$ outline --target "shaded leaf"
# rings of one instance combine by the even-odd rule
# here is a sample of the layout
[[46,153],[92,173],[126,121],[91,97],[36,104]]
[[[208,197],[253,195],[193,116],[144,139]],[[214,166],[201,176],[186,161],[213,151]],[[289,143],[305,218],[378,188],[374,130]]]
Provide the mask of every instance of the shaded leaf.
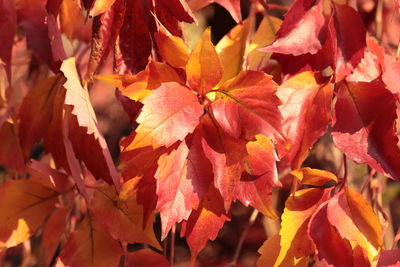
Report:
[[11,64],[12,48],[14,41],[14,35],[16,30],[16,26],[17,19],[15,1],[13,0],[0,0],[0,40],[2,40],[2,44],[0,48],[0,60],[4,62],[7,76],[8,79],[11,83]]
[[396,180],[400,180],[400,172],[398,167],[400,164],[400,151],[397,145],[398,139],[394,131],[395,121],[397,116],[396,111],[395,99],[392,93],[377,82],[372,83],[345,83],[339,88],[337,96],[337,101],[335,105],[335,117],[332,132],[333,139],[336,146],[350,158],[358,163],[365,163]]
[[121,193],[118,196],[114,186],[102,186],[95,190],[91,203],[91,208],[96,219],[104,226],[114,239],[120,240],[130,243],[146,243],[160,250],[162,250],[154,234],[153,226],[154,218],[151,218],[147,224],[143,225],[143,208],[138,205],[136,193],[134,189],[137,182],[136,180],[130,180],[122,185]]
[[156,252],[148,248],[138,250],[127,254],[127,266],[142,267],[156,266],[159,267],[169,267],[170,265],[169,261],[163,255]]
[[380,253],[379,260],[377,266],[380,267],[394,267],[399,265],[400,263],[400,249],[395,249],[391,250],[385,250]]
[[0,248],[5,247],[13,247],[29,239],[36,231],[53,209],[57,200],[58,194],[52,190],[38,183],[28,180],[7,180],[0,188],[0,210],[2,211],[0,214]]
[[209,4],[214,2],[217,3],[225,8],[231,15],[234,20],[238,23],[240,22],[242,18],[241,13],[240,1],[234,0],[186,0],[190,8],[194,11],[196,11],[204,7]]
[[113,240],[106,230],[101,227],[98,222],[90,217],[86,217],[80,224],[77,230],[71,234],[61,252],[60,257],[63,264],[72,267],[79,267],[83,266],[88,267],[115,267],[119,265],[120,258],[123,254],[123,251],[118,242],[118,241]]
[[312,169],[308,167],[306,167],[301,169],[292,171],[291,174],[300,180],[302,184],[306,185],[321,186],[331,186],[337,182],[338,180],[336,176],[332,173],[327,171],[316,169]]
[[24,155],[22,149],[19,142],[14,124],[6,121],[1,125],[0,130],[0,164],[8,168],[15,170],[19,172],[25,172]]

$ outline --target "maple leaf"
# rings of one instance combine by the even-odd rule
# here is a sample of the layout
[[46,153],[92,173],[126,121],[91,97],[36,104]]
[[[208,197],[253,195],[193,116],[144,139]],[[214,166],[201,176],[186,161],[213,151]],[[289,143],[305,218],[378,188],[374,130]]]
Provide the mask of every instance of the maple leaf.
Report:
[[175,223],[179,223],[183,220],[187,220],[193,209],[197,209],[201,200],[208,189],[209,185],[213,178],[210,163],[204,154],[201,144],[201,133],[195,132],[193,136],[188,137],[185,141],[181,143],[177,149],[167,154],[162,155],[158,161],[158,168],[155,177],[157,180],[157,193],[158,197],[157,206],[157,210],[159,210],[162,224],[162,239],[164,239],[169,231]]
[[204,94],[210,91],[214,86],[218,84],[222,77],[222,69],[218,55],[210,39],[211,37],[211,31],[208,27],[204,32],[201,38],[198,42],[195,48],[191,54],[187,63],[186,68],[187,81],[190,87],[195,90],[200,94]]
[[285,18],[276,35],[276,40],[270,45],[260,50],[266,52],[274,52],[284,54],[291,54],[295,56],[308,53],[313,54],[320,50],[324,41],[326,28],[325,25],[325,19],[322,13],[322,5],[323,1],[303,0],[296,0],[292,5],[289,11],[285,14]]
[[91,202],[91,209],[96,219],[104,226],[114,239],[132,243],[136,242],[149,244],[158,249],[162,250],[154,234],[153,226],[154,218],[153,216],[147,224],[143,225],[143,210],[137,203],[135,190],[133,190],[137,182],[136,180],[130,180],[122,185],[120,194],[118,195],[114,187],[106,185],[97,188]]
[[5,63],[5,67],[8,80],[11,82],[11,71],[12,49],[13,43],[16,26],[17,22],[16,7],[14,1],[4,0],[0,0],[0,19],[1,17],[0,26],[0,39],[2,40],[2,44],[0,50],[0,59]]
[[259,71],[242,71],[234,78],[226,82],[219,88],[211,93],[216,93],[216,97],[211,106],[216,120],[223,130],[235,138],[244,137],[250,139],[258,134],[262,134],[268,136],[274,135],[278,139],[283,139],[282,135],[281,122],[282,118],[278,108],[280,102],[275,93],[278,85],[273,81],[271,76]]
[[125,148],[126,151],[151,145],[154,148],[165,146],[170,146],[179,140],[183,140],[187,134],[191,133],[199,123],[199,119],[203,113],[203,109],[199,102],[197,97],[191,92],[189,88],[171,81],[170,83],[164,83],[148,97],[143,102],[144,106],[136,122],[140,124],[136,130],[137,134],[131,144]]
[[191,263],[194,265],[196,257],[206,244],[208,240],[214,240],[225,222],[231,220],[225,213],[223,204],[223,200],[217,190],[210,184],[208,191],[198,209],[193,211],[187,221],[182,222],[181,237],[185,236],[191,252]]
[[309,149],[326,130],[331,119],[330,113],[333,91],[329,83],[320,83],[314,73],[310,72],[305,72],[297,75],[286,81],[278,88],[277,95],[283,103],[279,108],[283,117],[283,129],[290,142],[290,149],[282,148],[280,150],[288,150],[283,159],[295,169],[299,168],[308,154]]
[[7,180],[0,188],[0,208],[2,211],[0,214],[0,248],[15,246],[29,239],[36,231],[53,209],[57,200],[58,193],[46,187],[39,183],[28,180]]
[[396,180],[400,180],[400,174],[397,167],[400,163],[400,151],[397,145],[398,139],[394,131],[395,120],[397,116],[396,111],[395,98],[391,92],[377,82],[369,83],[345,83],[340,86],[337,96],[337,101],[335,105],[335,117],[332,130],[332,134],[335,145],[349,157],[358,163],[365,163]]
[[67,80],[64,86],[66,89],[65,104],[71,106],[71,116],[69,122],[69,135],[74,151],[79,158],[83,159],[87,167],[94,175],[98,179],[103,179],[110,183],[112,182],[118,186],[117,173],[105,140],[98,128],[96,116],[91,104],[87,88],[83,88],[80,82],[76,67],[74,57],[64,61],[60,68]]
[[328,202],[327,211],[327,217],[331,225],[335,227],[342,238],[344,238],[357,244],[367,251],[370,262],[374,262],[383,244],[382,237],[382,229],[378,218],[375,214],[371,207],[361,194],[357,193],[353,188],[346,187],[337,194]]
[[119,265],[120,258],[123,254],[123,251],[118,242],[112,239],[105,229],[95,220],[88,215],[84,219],[80,224],[77,230],[70,235],[61,252],[60,257],[63,264],[67,266],[76,267],[86,266],[91,267],[115,267]]
[[51,215],[45,224],[42,236],[42,245],[44,249],[44,261],[48,266],[53,258],[61,238],[64,233],[65,229],[67,225],[67,216],[69,212],[69,207],[61,207],[54,211]]

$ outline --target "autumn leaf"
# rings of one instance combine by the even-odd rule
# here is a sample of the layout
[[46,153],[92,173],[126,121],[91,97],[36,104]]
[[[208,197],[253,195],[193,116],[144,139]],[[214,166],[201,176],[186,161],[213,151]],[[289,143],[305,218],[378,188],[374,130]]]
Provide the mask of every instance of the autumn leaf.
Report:
[[131,144],[126,147],[125,151],[148,146],[155,148],[163,146],[170,146],[179,140],[183,140],[187,134],[191,133],[199,123],[199,118],[203,113],[203,109],[199,102],[197,97],[186,87],[171,81],[170,83],[164,83],[148,97],[143,102],[144,106],[137,120],[140,125],[135,130],[137,134]]
[[334,11],[329,23],[328,27],[333,49],[333,53],[335,72],[335,78],[336,82],[341,81],[345,76],[349,75],[360,62],[362,59],[364,54],[364,50],[366,46],[366,31],[360,16],[352,7],[345,5],[334,4]]
[[24,155],[17,135],[17,131],[15,125],[11,123],[6,121],[1,125],[0,130],[0,140],[2,140],[0,143],[0,164],[8,168],[21,172],[25,172]]
[[201,94],[204,94],[210,91],[214,86],[218,84],[222,77],[223,73],[221,64],[217,53],[214,46],[211,42],[211,29],[206,29],[201,38],[198,42],[195,48],[191,54],[186,66],[187,81],[190,87],[194,90]]
[[15,246],[29,239],[36,231],[53,209],[57,200],[58,193],[38,183],[28,180],[7,180],[0,188],[0,210],[3,210],[0,214],[0,248]]
[[219,4],[225,8],[231,15],[234,20],[238,23],[240,22],[242,18],[241,13],[240,1],[234,0],[186,0],[191,10],[196,11],[204,7],[209,4],[214,2]]
[[4,62],[7,76],[8,79],[11,83],[11,69],[12,53],[12,49],[15,31],[17,23],[17,18],[15,2],[7,0],[0,0],[0,15],[1,19],[0,28],[0,39],[2,40],[2,44],[0,50],[0,60]]
[[67,224],[67,216],[69,211],[69,207],[61,207],[54,211],[51,215],[47,221],[44,227],[42,238],[42,245],[44,249],[44,262],[48,265],[50,264],[53,257],[60,242],[60,240],[65,231]]
[[273,136],[277,139],[282,139],[282,133],[281,122],[282,118],[278,108],[280,102],[275,93],[278,85],[273,81],[271,76],[259,71],[242,71],[234,78],[226,82],[218,89],[211,93],[216,93],[216,98],[211,107],[216,120],[223,130],[235,138],[244,137],[250,139],[259,133],[267,136]]
[[398,140],[397,136],[394,131],[395,120],[397,116],[396,111],[395,98],[391,92],[377,82],[369,83],[345,83],[340,86],[337,96],[337,101],[335,105],[335,117],[332,130],[332,134],[335,145],[349,157],[358,163],[365,163],[396,180],[400,179],[399,169],[397,167],[400,163],[400,151],[397,146]]
[[156,43],[157,43],[158,51],[163,59],[169,64],[173,67],[178,68],[185,68],[189,59],[190,55],[189,51],[184,42],[180,37],[165,34],[161,32],[156,32],[154,35]]
[[280,266],[284,260],[288,260],[289,263],[293,264],[295,258],[307,257],[314,252],[314,245],[308,236],[307,230],[310,219],[320,204],[326,200],[328,196],[328,190],[324,190],[316,188],[304,189],[298,191],[293,195],[289,197],[285,204],[285,208],[283,213],[280,233],[281,239],[280,244],[281,248],[278,256],[273,266]]
[[136,193],[134,189],[137,181],[131,180],[122,185],[120,194],[118,195],[114,187],[106,185],[100,187],[95,190],[93,198],[91,202],[91,208],[96,219],[104,226],[114,239],[124,241],[130,243],[146,243],[160,250],[162,250],[154,234],[153,226],[154,218],[153,216],[147,224],[143,225],[143,208],[138,205]]
[[316,169],[312,169],[308,167],[304,167],[306,168],[299,169],[291,172],[289,173],[299,179],[302,184],[323,187],[329,187],[334,185],[338,180],[336,176],[332,173],[327,171]]
[[178,148],[167,154],[162,155],[158,161],[158,168],[155,176],[157,180],[157,193],[158,197],[157,206],[157,210],[159,210],[162,224],[162,239],[164,239],[173,225],[183,220],[187,220],[193,209],[198,209],[201,200],[208,189],[209,185],[213,178],[210,163],[204,154],[201,144],[201,138],[200,133],[195,133],[180,144]]
[[378,218],[364,197],[353,189],[349,187],[345,187],[342,191],[337,194],[328,202],[327,211],[328,219],[330,224],[335,227],[342,238],[344,238],[357,244],[367,251],[370,262],[377,261],[376,257],[383,245],[381,225]]
[[317,51],[321,49],[324,41],[326,28],[325,25],[325,19],[322,13],[322,5],[323,1],[301,0],[296,0],[292,5],[289,11],[285,14],[285,18],[279,30],[276,35],[276,40],[270,45],[260,50],[266,52],[272,52],[284,54],[291,54],[295,56],[308,53],[313,54],[317,53]]
[[223,200],[217,190],[211,185],[210,186],[207,193],[204,197],[202,202],[198,209],[193,211],[187,221],[183,222],[181,230],[181,237],[185,236],[191,252],[191,263],[194,265],[196,257],[206,244],[208,240],[214,240],[225,222],[231,219],[225,214]]
[[92,37],[91,46],[91,50],[86,77],[87,79],[91,79],[92,75],[96,73],[106,59],[109,53],[114,46],[123,23],[126,7],[126,0],[96,0],[95,6],[99,2],[110,2],[110,7],[107,11],[107,8],[103,10],[104,14],[95,17],[93,21]]
[[113,7],[114,2],[119,1],[117,0],[92,0],[93,3],[92,4],[90,8],[90,10],[88,10],[89,14],[89,16],[94,17],[107,11],[112,5]]
[[271,139],[262,135],[256,135],[255,141],[251,141],[246,144],[246,148],[248,156],[244,164],[246,170],[242,175],[240,180],[236,188],[236,198],[242,202],[246,206],[250,205],[265,215],[276,220],[278,218],[272,204],[272,187],[281,186],[276,167],[276,161],[278,161],[278,156],[277,156]]
[[331,119],[331,106],[333,91],[329,83],[319,82],[313,72],[303,72],[287,80],[278,88],[277,95],[283,103],[279,108],[283,117],[283,129],[289,140],[290,144],[290,148],[280,148],[283,150],[289,150],[284,157],[286,164],[291,164],[293,169],[299,168],[308,154],[309,149],[326,130]]
[[103,229],[99,223],[88,215],[80,224],[77,230],[71,234],[63,248],[60,255],[61,260],[64,265],[72,267],[79,267],[83,266],[92,267],[115,267],[119,264],[123,251],[118,242],[112,239],[105,229]]
[[55,97],[66,79],[61,75],[56,75],[40,82],[33,88],[29,92],[25,98],[20,108],[19,115],[20,122],[18,131],[19,135],[19,139],[26,159],[29,158],[31,153],[32,146],[43,138],[53,117],[53,110]]
[[218,55],[220,59],[223,70],[223,74],[219,84],[221,84],[227,80],[236,76],[243,68],[244,59],[247,47],[249,42],[250,32],[252,26],[254,22],[252,16],[230,30],[218,43],[215,48]]
[[94,175],[98,179],[103,179],[109,183],[113,183],[118,186],[117,173],[105,140],[98,128],[97,119],[90,101],[88,90],[81,85],[77,71],[74,57],[64,61],[60,68],[67,80],[64,86],[67,90],[65,97],[65,104],[71,107],[71,117],[69,123],[69,136],[76,155],[83,160],[88,168]]
[[325,202],[316,210],[314,214],[311,218],[308,227],[308,234],[310,238],[315,244],[318,258],[322,262],[327,266],[343,266],[352,265],[353,259],[353,253],[351,245],[349,240],[342,238],[335,227],[331,225],[327,217],[328,202]]
[[379,267],[383,267],[396,266],[399,264],[400,264],[400,256],[399,258],[400,253],[400,249],[394,249],[392,250],[385,250],[381,252],[377,266]]

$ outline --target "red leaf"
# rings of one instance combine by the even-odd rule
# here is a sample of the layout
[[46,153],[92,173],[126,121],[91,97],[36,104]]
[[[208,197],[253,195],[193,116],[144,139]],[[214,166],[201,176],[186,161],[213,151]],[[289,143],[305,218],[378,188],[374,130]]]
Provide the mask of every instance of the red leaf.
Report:
[[56,210],[49,218],[46,223],[43,230],[42,239],[42,245],[44,249],[44,255],[45,262],[47,266],[50,264],[53,257],[60,242],[60,240],[64,232],[67,225],[67,216],[69,209],[68,207],[61,207]]
[[4,61],[8,80],[11,82],[11,64],[12,48],[14,41],[14,36],[16,29],[16,25],[17,17],[16,13],[15,0],[0,0],[0,40],[2,40],[2,44],[0,47],[0,60]]
[[241,13],[240,1],[236,0],[186,0],[190,8],[194,11],[196,11],[204,7],[209,4],[214,2],[219,4],[225,8],[231,15],[234,20],[238,23],[240,22],[242,18]]
[[335,116],[332,134],[335,145],[349,157],[358,163],[366,163],[377,170],[384,173],[396,180],[400,180],[400,149],[397,147],[398,139],[394,131],[396,116],[396,108],[395,99],[391,92],[386,89],[379,83],[345,83],[338,89],[337,100],[335,107]]
[[80,82],[76,67],[74,57],[64,61],[60,68],[67,80],[64,86],[67,90],[65,98],[65,104],[71,106],[72,110],[69,122],[69,136],[75,152],[77,156],[83,160],[88,168],[97,179],[103,179],[109,183],[113,183],[118,187],[117,173],[105,140],[98,128],[96,116],[91,104],[87,88],[83,88]]
[[260,134],[268,136],[274,135],[278,139],[282,139],[282,133],[281,122],[282,118],[278,108],[280,101],[275,95],[277,84],[273,81],[271,76],[258,71],[242,71],[233,79],[226,81],[216,92],[216,99],[212,104],[212,110],[216,120],[223,130],[235,138],[244,137],[251,140],[255,135]]
[[30,157],[32,147],[34,144],[42,139],[46,132],[53,116],[53,109],[56,95],[65,81],[65,78],[61,75],[57,75],[39,82],[36,86],[32,88],[24,99],[20,108],[19,115],[20,122],[19,127],[19,139],[26,159]]
[[88,70],[85,76],[90,79],[92,75],[96,73],[99,67],[103,64],[114,45],[123,23],[125,13],[126,5],[125,0],[116,0],[114,4],[106,12],[101,15],[94,18],[93,23],[91,47],[91,51],[89,60],[88,65]]
[[137,135],[130,145],[125,147],[125,151],[152,145],[155,149],[162,146],[170,146],[179,140],[183,140],[189,133],[193,132],[195,128],[199,123],[199,118],[203,113],[203,109],[199,102],[197,97],[186,87],[174,82],[163,84],[148,97],[143,102],[144,106],[141,113],[136,121],[140,124],[136,130]]
[[14,124],[8,122],[4,122],[0,128],[0,164],[6,167],[23,173],[25,170],[24,155],[16,133],[16,130]]
[[209,116],[204,116],[201,125],[204,138],[202,141],[202,145],[206,156],[211,162],[214,174],[214,184],[221,194],[224,201],[224,206],[226,210],[229,210],[232,201],[235,200],[235,192],[240,180],[242,173],[245,169],[244,164],[244,160],[247,156],[246,143],[243,139],[235,139],[224,133]]
[[322,5],[323,1],[319,0],[315,4],[315,0],[296,0],[293,4],[289,11],[285,14],[285,18],[279,30],[276,35],[276,40],[270,45],[260,50],[262,51],[286,54],[291,54],[295,56],[308,53],[314,54],[322,48],[322,44],[325,40],[325,19],[322,13]]
[[335,77],[337,83],[352,72],[355,67],[359,64],[363,57],[366,44],[366,31],[360,16],[354,9],[346,5],[339,5],[335,4],[334,12],[331,18],[328,26],[333,49],[334,55]]
[[211,166],[202,149],[201,144],[201,137],[198,132],[180,144],[178,148],[170,153],[162,155],[157,162],[159,166],[155,175],[157,182],[157,193],[158,197],[157,210],[159,210],[162,224],[162,239],[164,239],[173,225],[183,220],[187,220],[193,209],[197,209],[202,198],[208,189],[209,185],[213,178],[211,170]]
[[250,205],[265,215],[276,220],[278,218],[274,210],[272,203],[272,187],[281,185],[278,179],[278,175],[276,167],[276,162],[278,158],[275,152],[273,143],[272,143],[271,139],[261,135],[257,135],[255,141],[248,142],[246,145],[246,149],[249,157],[245,160],[246,172],[242,174],[241,178],[236,188],[236,198],[242,202],[246,206]]
[[351,266],[353,261],[353,253],[351,245],[349,241],[342,238],[334,227],[330,223],[327,218],[327,211],[328,203],[324,202],[315,212],[311,218],[308,227],[308,234],[310,238],[314,243],[316,247],[318,258],[322,261],[328,266]]
[[118,241],[113,240],[109,234],[100,226],[98,222],[94,220],[90,217],[86,217],[81,223],[78,228],[77,231],[73,232],[67,241],[61,252],[60,257],[62,261],[66,266],[75,267],[117,267],[120,261],[120,257],[122,256],[123,252]]
[[377,266],[380,267],[396,267],[400,265],[400,249],[394,249],[392,250],[385,250],[380,253],[378,264]]
[[[290,148],[286,148],[289,152],[283,157],[287,164],[291,164],[292,169],[299,169],[301,165],[308,154],[309,149],[326,130],[331,119],[331,106],[333,91],[330,85],[326,83],[319,82],[313,73],[309,72],[304,72],[293,77],[285,82],[278,88],[277,95],[283,103],[279,108],[283,117],[283,130],[290,142]],[[285,150],[285,148],[280,149]]]
[[185,236],[191,252],[191,261],[193,265],[196,258],[199,253],[204,247],[209,239],[214,240],[225,222],[231,219],[224,213],[223,200],[215,188],[211,185],[200,206],[198,209],[193,211],[187,221],[183,222],[181,230],[181,237]]

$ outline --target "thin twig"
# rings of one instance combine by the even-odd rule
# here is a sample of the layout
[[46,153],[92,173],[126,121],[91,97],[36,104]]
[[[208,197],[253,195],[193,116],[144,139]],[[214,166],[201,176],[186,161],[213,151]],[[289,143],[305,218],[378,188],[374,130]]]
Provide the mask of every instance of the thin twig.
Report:
[[244,241],[248,231],[255,221],[259,213],[256,209],[254,209],[249,219],[249,221],[240,238],[235,251],[234,256],[231,263],[230,262],[230,266],[236,266]]

